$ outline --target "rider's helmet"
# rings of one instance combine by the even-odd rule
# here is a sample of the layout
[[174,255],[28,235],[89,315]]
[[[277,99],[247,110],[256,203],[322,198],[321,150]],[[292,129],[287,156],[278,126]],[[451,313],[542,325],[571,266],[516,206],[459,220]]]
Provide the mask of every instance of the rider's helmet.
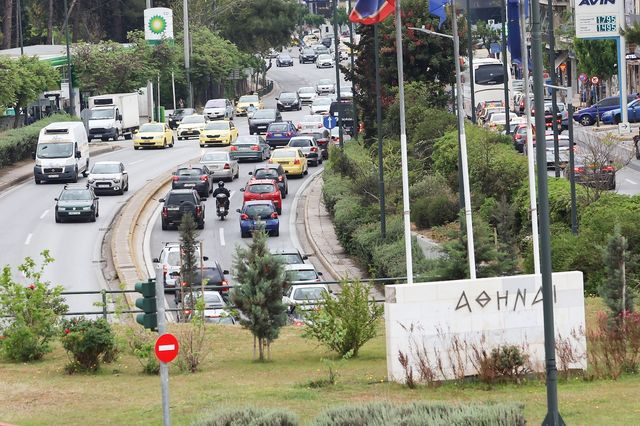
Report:
[[224,186],[224,181],[220,181],[219,180],[218,185],[219,188],[223,188]]

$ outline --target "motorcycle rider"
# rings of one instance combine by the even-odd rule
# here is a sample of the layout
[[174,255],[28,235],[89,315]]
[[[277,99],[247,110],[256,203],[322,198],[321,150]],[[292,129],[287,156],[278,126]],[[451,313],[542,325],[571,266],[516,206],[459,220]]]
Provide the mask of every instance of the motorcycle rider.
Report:
[[[224,182],[219,180],[218,184],[218,188],[215,189],[212,195],[215,199],[218,194],[225,194],[227,198],[226,198],[224,202],[224,206],[225,210],[229,211],[229,207],[230,191],[224,187]],[[219,201],[216,198],[217,207]]]

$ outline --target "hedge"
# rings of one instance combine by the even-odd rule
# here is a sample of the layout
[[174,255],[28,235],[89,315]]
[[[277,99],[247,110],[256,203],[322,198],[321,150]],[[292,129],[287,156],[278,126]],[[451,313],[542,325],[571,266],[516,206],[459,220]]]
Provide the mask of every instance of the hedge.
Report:
[[78,118],[63,114],[56,114],[24,127],[10,130],[0,133],[0,168],[8,166],[17,162],[31,157],[36,148],[39,134],[42,128],[51,123],[61,121],[78,121]]

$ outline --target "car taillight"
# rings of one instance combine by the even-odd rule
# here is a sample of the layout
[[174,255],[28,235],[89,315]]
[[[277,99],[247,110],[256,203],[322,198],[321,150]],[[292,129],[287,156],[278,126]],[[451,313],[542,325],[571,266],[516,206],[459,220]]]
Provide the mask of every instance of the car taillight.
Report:
[[534,115],[535,115],[535,109],[531,109],[531,114]]
[[520,102],[520,108],[524,108],[524,102],[522,99]]
[[289,130],[286,134],[286,136],[290,137],[291,135],[292,137],[292,132],[290,131]]
[[271,215],[271,218],[274,219],[278,218],[278,214],[275,212],[274,211]]
[[272,136],[272,132],[269,132],[269,130],[266,134],[267,138],[268,137]]
[[231,146],[230,149],[230,151],[238,151],[238,150],[237,146]]
[[584,168],[582,167],[575,167],[574,170],[575,173],[582,173],[584,172]]
[[[226,287],[229,285],[227,280],[222,280],[221,282],[221,286]],[[222,288],[221,291],[224,292],[228,292],[229,290],[229,288]]]
[[252,151],[259,151],[259,146],[257,145],[252,145],[251,148]]
[[609,165],[610,166],[606,166],[602,168],[602,171],[605,172],[612,172],[616,169],[613,166]]
[[249,218],[250,217],[246,214],[241,214],[240,219],[243,220],[248,220]]
[[283,182],[284,178],[283,180],[283,176],[279,175],[281,176],[278,176],[278,180],[279,182]]
[[162,212],[162,216],[164,217],[168,217],[168,211],[167,207],[163,207]]
[[312,152],[316,152],[318,151],[317,147],[311,147],[310,150]]
[[175,175],[172,177],[173,182],[174,181],[179,181],[179,176]]
[[208,181],[209,178],[208,175],[201,175],[200,178],[201,181]]
[[270,158],[267,162],[267,163],[272,164],[274,162],[273,159]]
[[522,139],[522,135],[520,134],[515,134],[515,139],[518,140]]
[[229,163],[225,163],[224,168],[226,170],[230,169],[230,165]]
[[196,215],[200,215],[202,212],[202,208],[200,206],[196,206],[195,211]]
[[317,128],[321,128],[322,126],[321,122],[320,124],[319,122],[317,125]]
[[188,310],[184,310],[184,314],[187,315],[191,315],[191,310],[187,309]]
[[301,129],[302,128],[302,124],[300,123],[299,122],[296,126],[297,129]]
[[185,281],[183,281],[179,284],[183,287],[185,287],[189,284]]
[[295,166],[296,165],[299,165],[300,163],[300,159],[296,158],[294,161]]

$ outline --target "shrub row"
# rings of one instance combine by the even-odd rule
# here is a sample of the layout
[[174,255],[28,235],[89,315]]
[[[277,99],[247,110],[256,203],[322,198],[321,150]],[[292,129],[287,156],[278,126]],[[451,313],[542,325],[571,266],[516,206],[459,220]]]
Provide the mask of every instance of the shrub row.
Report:
[[77,118],[64,114],[58,114],[38,121],[28,126],[10,130],[0,133],[0,168],[5,167],[19,161],[29,158],[36,147],[39,134],[41,129],[52,122],[63,121],[77,121]]

